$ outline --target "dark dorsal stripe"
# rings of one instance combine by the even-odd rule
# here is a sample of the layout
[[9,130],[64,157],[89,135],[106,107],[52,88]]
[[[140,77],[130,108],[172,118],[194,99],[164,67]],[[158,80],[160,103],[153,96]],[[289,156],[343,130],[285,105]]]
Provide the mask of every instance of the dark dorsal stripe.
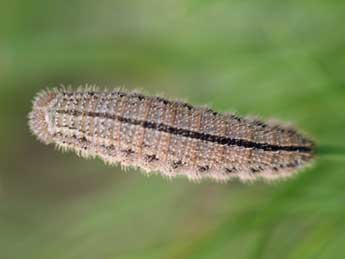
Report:
[[153,129],[162,132],[194,139],[215,143],[222,145],[235,146],[246,148],[250,148],[259,149],[266,151],[277,151],[300,152],[312,152],[312,148],[305,146],[283,146],[275,145],[264,143],[259,143],[242,139],[237,139],[220,136],[199,132],[174,127],[160,123],[153,122],[133,119],[111,114],[98,112],[84,112],[73,110],[58,110],[55,112],[62,114],[66,114],[74,116],[79,116],[83,115],[91,117],[99,117],[101,118],[117,120],[124,123],[140,126],[147,129]]

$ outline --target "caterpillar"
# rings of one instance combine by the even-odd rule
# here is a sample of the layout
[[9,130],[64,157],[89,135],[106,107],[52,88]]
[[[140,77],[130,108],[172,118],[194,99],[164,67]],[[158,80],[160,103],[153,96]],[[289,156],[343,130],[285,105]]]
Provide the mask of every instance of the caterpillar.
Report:
[[46,144],[54,143],[61,150],[72,150],[84,157],[99,157],[107,163],[141,168],[147,174],[158,173],[169,178],[185,175],[188,179],[195,181],[210,179],[220,182],[226,182],[235,178],[245,181],[253,181],[259,179],[270,181],[282,179],[291,176],[312,162],[314,155],[314,143],[293,128],[278,123],[265,122],[255,118],[238,116],[231,113],[218,113],[207,107],[196,107],[184,102],[171,100],[160,97],[145,96],[139,92],[131,92],[119,89],[109,90],[99,90],[94,87],[81,87],[76,90],[58,88],[40,91],[33,102],[33,108],[29,115],[29,126],[33,134],[42,142]]

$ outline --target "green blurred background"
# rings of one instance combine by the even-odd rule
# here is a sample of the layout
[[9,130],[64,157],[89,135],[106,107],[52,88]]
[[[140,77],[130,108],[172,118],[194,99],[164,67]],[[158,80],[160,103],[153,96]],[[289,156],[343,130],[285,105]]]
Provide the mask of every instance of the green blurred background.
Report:
[[[0,1],[0,134],[1,138],[0,187],[0,259],[25,258],[69,258],[337,258],[345,258],[345,154],[341,150],[344,142],[345,114],[345,2],[341,0],[295,1],[254,0],[214,1],[203,0],[131,1],[90,0],[54,1]],[[242,184],[236,181],[226,184],[207,182],[196,184],[183,179],[168,180],[157,176],[147,177],[134,170],[123,171],[120,167],[108,167],[98,160],[84,160],[71,153],[56,152],[53,147],[40,144],[29,132],[26,117],[31,108],[31,101],[38,90],[63,84],[76,86],[87,83],[110,87],[123,86],[129,89],[141,89],[148,93],[186,99],[197,105],[207,104],[218,111],[237,111],[240,115],[253,114],[266,118],[273,117],[294,123],[321,144],[340,148],[339,154],[320,156],[314,166],[290,180],[274,184]]]

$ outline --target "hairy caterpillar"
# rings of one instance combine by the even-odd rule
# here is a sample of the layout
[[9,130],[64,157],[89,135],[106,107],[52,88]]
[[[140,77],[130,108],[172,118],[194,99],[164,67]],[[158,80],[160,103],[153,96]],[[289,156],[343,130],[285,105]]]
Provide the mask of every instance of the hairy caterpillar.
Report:
[[29,116],[29,125],[32,132],[45,144],[53,143],[64,149],[72,150],[84,157],[99,157],[108,163],[139,167],[148,173],[152,172],[161,174],[168,177],[183,176],[196,181],[207,177],[222,183],[234,178],[246,181],[258,179],[273,180],[288,177],[310,163],[313,157],[314,149],[313,143],[292,128],[277,124],[267,123],[251,118],[241,118],[233,114],[222,114],[205,107],[194,107],[186,103],[168,100],[160,97],[149,97],[136,92],[129,92],[117,90],[107,91],[100,91],[95,88],[86,87],[76,90],[56,89],[39,92],[33,103],[33,109]]

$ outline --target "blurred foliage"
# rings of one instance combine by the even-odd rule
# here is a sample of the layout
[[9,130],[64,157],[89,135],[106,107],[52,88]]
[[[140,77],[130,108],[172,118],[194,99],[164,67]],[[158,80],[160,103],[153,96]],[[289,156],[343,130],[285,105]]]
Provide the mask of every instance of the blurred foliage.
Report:
[[1,138],[0,187],[0,258],[74,258],[326,258],[343,258],[345,254],[345,169],[345,152],[318,158],[314,166],[290,180],[274,184],[243,184],[236,182],[221,184],[206,182],[195,184],[183,179],[168,180],[158,176],[146,177],[133,169],[125,173],[120,167],[108,167],[98,160],[84,160],[70,153],[61,153],[36,141],[28,130],[26,117],[31,108],[31,101],[36,92],[43,88],[63,84],[75,86],[86,83],[109,87],[120,86],[143,89],[147,93],[187,99],[194,104],[207,104],[219,111],[236,111],[241,114],[253,114],[266,118],[273,117],[292,122],[309,134],[321,145],[344,148],[345,108],[345,2],[340,0],[290,1],[257,0],[233,1],[186,0],[146,1],[75,0],[69,1],[13,0],[0,2],[0,134]]

